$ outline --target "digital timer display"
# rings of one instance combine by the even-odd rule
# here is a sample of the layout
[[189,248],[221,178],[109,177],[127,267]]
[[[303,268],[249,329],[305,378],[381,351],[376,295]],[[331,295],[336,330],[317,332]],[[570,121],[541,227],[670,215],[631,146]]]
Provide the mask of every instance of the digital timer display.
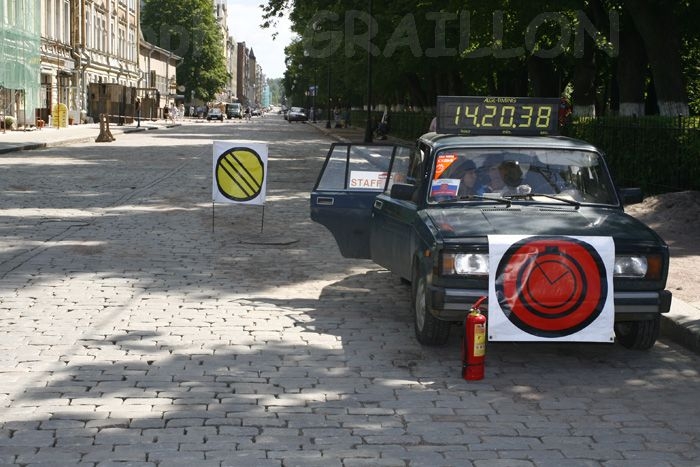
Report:
[[468,135],[551,135],[557,133],[558,125],[558,111],[560,100],[556,98],[489,97],[459,96],[438,96],[437,105],[437,133]]

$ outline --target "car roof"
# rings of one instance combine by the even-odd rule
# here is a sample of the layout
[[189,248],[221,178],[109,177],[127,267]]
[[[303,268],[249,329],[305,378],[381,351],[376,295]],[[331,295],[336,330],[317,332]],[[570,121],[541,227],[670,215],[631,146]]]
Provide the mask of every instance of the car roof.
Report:
[[421,136],[420,140],[430,145],[435,149],[458,146],[465,147],[521,148],[525,147],[546,149],[550,148],[555,149],[580,150],[601,152],[599,149],[589,143],[580,140],[562,136],[510,136],[492,135],[470,136],[443,134],[432,132]]

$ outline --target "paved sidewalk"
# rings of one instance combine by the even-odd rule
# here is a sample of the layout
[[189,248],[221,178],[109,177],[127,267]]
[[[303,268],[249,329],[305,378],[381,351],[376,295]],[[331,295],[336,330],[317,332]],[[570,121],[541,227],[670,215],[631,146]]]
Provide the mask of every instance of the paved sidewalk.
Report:
[[[30,131],[9,131],[5,133],[0,133],[0,154],[15,151],[28,150],[47,147],[94,141],[99,134],[99,124],[82,124],[59,129],[52,128]],[[674,341],[697,353],[700,353],[700,309],[674,297],[670,312],[662,317],[662,333]],[[150,131],[169,127],[173,125],[207,123],[200,120],[190,120],[186,119],[181,122],[167,122],[163,120],[142,122],[140,127],[135,124],[121,126],[115,125],[110,125],[110,129],[115,138],[119,138],[121,134],[138,131]],[[342,128],[326,128],[326,121],[320,121],[316,123],[308,122],[323,133],[331,136],[340,141],[363,141],[365,132],[363,128],[356,127]],[[386,141],[402,141],[389,136]]]
[[[48,127],[23,131],[0,131],[0,154],[17,151],[37,149],[48,147],[90,142],[94,142],[100,132],[98,122],[89,124],[71,125],[64,128]],[[112,134],[116,138],[125,133],[154,130],[180,124],[185,122],[167,122],[163,120],[155,121],[142,121],[140,125],[136,123],[123,125],[110,124],[109,128]]]

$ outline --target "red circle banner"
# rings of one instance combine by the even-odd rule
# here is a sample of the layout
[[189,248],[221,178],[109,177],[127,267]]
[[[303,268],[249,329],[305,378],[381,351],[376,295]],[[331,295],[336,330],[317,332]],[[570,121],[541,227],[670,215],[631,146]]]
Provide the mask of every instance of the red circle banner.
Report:
[[515,243],[508,249],[499,262],[495,278],[495,291],[500,306],[508,320],[524,332],[540,337],[553,338],[571,335],[585,328],[601,314],[607,298],[608,287],[603,261],[594,247],[580,240],[564,237],[532,237]]

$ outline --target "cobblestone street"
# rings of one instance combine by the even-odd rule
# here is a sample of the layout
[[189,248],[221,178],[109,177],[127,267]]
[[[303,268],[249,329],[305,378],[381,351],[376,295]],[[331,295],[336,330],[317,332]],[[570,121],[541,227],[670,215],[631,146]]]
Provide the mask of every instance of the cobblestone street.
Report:
[[[276,115],[245,122],[196,123],[119,136],[109,144],[87,143],[0,155],[0,289],[0,465],[169,466],[611,466],[700,466],[700,356],[664,338],[650,352],[633,352],[614,344],[488,344],[485,380],[467,382],[461,378],[460,329],[455,326],[447,347],[422,347],[414,337],[407,285],[372,262],[342,259],[331,234],[309,219],[309,195],[332,139],[310,124],[289,124]],[[211,205],[212,140],[249,139],[270,142],[266,206]]]

